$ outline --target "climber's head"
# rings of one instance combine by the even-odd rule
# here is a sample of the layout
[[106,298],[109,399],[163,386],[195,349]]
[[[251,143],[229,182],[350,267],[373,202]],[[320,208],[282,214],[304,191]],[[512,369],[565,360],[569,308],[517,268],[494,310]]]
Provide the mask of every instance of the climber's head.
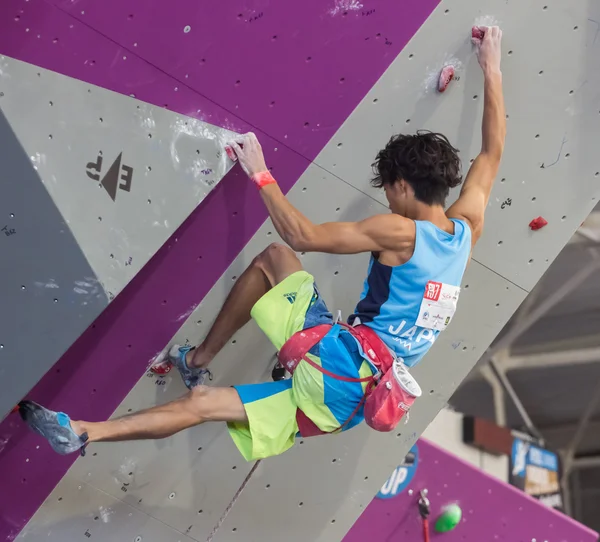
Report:
[[371,182],[373,186],[384,189],[392,211],[405,216],[412,216],[420,205],[444,207],[450,188],[457,186],[462,182],[461,165],[457,149],[453,147],[444,135],[420,129],[416,135],[397,135],[392,137],[384,149],[379,152],[373,165],[375,175]]

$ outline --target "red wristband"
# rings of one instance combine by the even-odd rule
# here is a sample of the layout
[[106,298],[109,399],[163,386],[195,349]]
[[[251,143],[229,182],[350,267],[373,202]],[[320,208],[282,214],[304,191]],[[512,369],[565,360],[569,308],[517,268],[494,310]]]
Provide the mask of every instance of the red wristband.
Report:
[[259,190],[265,186],[271,184],[276,184],[276,181],[271,174],[270,171],[265,171],[253,175],[251,178]]

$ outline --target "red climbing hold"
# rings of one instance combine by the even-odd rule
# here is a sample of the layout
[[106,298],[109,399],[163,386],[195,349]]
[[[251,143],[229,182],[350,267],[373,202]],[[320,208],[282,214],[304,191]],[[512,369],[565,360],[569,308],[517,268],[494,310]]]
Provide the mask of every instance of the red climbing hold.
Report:
[[163,376],[169,373],[173,366],[171,362],[165,360],[150,367],[150,371],[155,374],[159,376]]
[[546,226],[548,223],[543,217],[539,216],[531,221],[529,225],[530,229],[535,231],[540,229]]
[[16,406],[15,405],[11,411],[11,413],[15,413],[19,412],[20,408],[18,404]]
[[438,92],[444,92],[454,77],[455,73],[454,67],[450,65],[446,65],[441,71],[438,83]]
[[473,26],[472,29],[472,37],[473,41],[477,42],[482,40],[484,37],[485,31],[485,27]]
[[230,146],[225,146],[225,150],[228,157],[233,161],[237,161],[237,156],[234,151]]

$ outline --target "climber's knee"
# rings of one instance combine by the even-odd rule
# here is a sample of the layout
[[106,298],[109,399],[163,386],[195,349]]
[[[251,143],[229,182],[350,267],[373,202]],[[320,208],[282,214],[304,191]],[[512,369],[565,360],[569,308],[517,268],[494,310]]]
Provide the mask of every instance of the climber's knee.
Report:
[[294,252],[288,247],[279,243],[272,243],[262,252],[255,258],[253,264],[260,268],[266,276],[272,286],[276,285],[292,274],[303,269],[300,261]]
[[209,421],[236,421],[240,422],[247,421],[246,411],[242,402],[235,388],[215,387],[204,386],[202,385],[193,388],[186,397],[186,403],[185,408],[188,408],[191,414],[201,423]]

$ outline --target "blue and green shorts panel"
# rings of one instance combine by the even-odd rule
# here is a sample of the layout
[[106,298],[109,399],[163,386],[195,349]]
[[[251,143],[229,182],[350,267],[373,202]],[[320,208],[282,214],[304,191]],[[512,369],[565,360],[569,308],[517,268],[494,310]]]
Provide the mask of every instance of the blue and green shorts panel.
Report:
[[[248,423],[229,423],[228,428],[234,442],[246,460],[250,461],[283,453],[293,445],[298,432],[295,413],[299,407],[322,430],[328,432],[335,430],[348,419],[362,398],[365,384],[343,382],[327,376],[305,363],[301,363],[290,380],[235,386],[245,407],[248,418]],[[278,351],[294,333],[321,324],[333,324],[332,316],[318,290],[313,277],[304,270],[291,275],[273,288],[258,301],[251,312],[253,318]],[[309,357],[316,363],[337,374],[354,378],[372,375],[369,364],[362,358],[355,340],[349,333],[338,326],[333,326],[332,331],[308,353]],[[363,420],[362,409],[344,429],[349,429]]]

